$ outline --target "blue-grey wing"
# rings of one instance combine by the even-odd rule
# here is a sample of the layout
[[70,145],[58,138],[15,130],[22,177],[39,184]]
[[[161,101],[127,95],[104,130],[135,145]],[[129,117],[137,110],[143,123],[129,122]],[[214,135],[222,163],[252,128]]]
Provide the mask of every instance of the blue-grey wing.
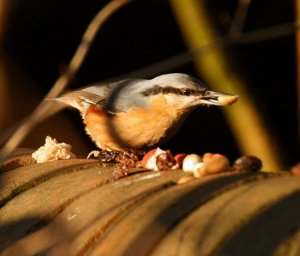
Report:
[[142,92],[147,86],[149,80],[137,79],[129,79],[121,81],[114,83],[109,84],[110,91],[110,95],[106,98],[105,105],[108,111],[115,113],[120,112],[120,111],[125,112],[134,107],[146,108],[148,105],[148,100],[143,96]]
[[147,84],[148,80],[134,79],[129,79],[121,81],[115,83],[101,84],[94,84],[79,90],[67,93],[61,97],[57,99],[65,103],[77,108],[83,112],[91,105],[96,105],[100,108],[105,108],[108,112],[112,113],[125,112],[129,109],[133,107],[147,107],[147,99],[144,98],[141,92],[144,90]]

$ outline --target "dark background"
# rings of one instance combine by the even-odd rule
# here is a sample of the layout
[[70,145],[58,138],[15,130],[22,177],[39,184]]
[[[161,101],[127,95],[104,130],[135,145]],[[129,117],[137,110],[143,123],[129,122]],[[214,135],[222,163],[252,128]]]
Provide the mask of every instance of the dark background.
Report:
[[[97,12],[109,1],[97,0],[45,0],[41,1],[27,0],[15,1],[14,7],[10,15],[3,48],[14,64],[39,91],[35,105],[51,87],[74,53],[88,24]],[[70,87],[74,89],[93,82],[109,79],[159,61],[187,50],[187,49],[167,0],[137,0],[117,12],[105,25],[99,34],[85,62]],[[295,38],[293,34],[282,38],[246,45],[225,48],[232,59],[232,63],[251,87],[249,89],[256,97],[257,110],[263,114],[275,139],[274,146],[280,147],[284,164],[287,168],[299,161],[298,135],[297,137]],[[162,147],[169,148],[175,152],[195,152],[201,154],[208,152],[217,152],[224,153],[232,160],[241,155],[220,109],[212,107],[195,110],[175,138]],[[294,10],[293,1],[283,0],[268,0],[264,1],[254,0],[251,5],[243,31],[250,31],[294,21]],[[226,35],[237,4],[237,0],[210,0],[208,5],[214,24],[222,35]],[[83,144],[76,145],[73,151],[82,153],[95,148],[84,132],[79,115],[74,111],[64,110],[63,115],[69,120],[83,139]],[[38,133],[38,143],[27,139],[22,146],[37,147],[43,144],[43,138],[48,134],[68,143],[75,144],[65,139],[68,133],[67,129],[56,129],[54,133],[49,128]],[[192,60],[189,64],[167,71],[187,73],[201,78],[201,74],[196,73]],[[35,94],[34,90],[27,93]]]

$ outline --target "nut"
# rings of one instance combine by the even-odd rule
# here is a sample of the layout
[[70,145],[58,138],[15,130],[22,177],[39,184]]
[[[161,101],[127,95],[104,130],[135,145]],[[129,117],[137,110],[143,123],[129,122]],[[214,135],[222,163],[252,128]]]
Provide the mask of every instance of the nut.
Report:
[[142,166],[145,168],[157,171],[159,170],[159,167],[157,165],[157,155],[158,157],[161,153],[162,154],[167,152],[159,148],[155,148],[157,149],[153,149],[146,153],[142,160]]
[[156,164],[157,168],[159,171],[168,170],[175,166],[176,162],[174,159],[173,155],[169,152],[171,151],[167,151],[165,152],[160,154],[156,156]]
[[187,155],[183,153],[178,153],[180,154],[176,154],[174,158],[178,166],[178,168],[182,168],[183,161],[184,159]]
[[183,171],[188,172],[193,172],[195,169],[195,165],[199,163],[202,163],[202,157],[196,154],[188,154],[183,160],[182,167]]
[[245,156],[241,156],[240,158],[236,159],[233,165],[233,169],[236,171],[245,171],[252,172],[259,171],[262,167],[262,161],[258,158],[254,156],[247,155]]
[[204,158],[203,164],[198,167],[194,173],[195,177],[201,177],[210,174],[218,173],[223,172],[229,170],[229,166],[230,167],[228,158],[223,155],[219,154],[212,154]]

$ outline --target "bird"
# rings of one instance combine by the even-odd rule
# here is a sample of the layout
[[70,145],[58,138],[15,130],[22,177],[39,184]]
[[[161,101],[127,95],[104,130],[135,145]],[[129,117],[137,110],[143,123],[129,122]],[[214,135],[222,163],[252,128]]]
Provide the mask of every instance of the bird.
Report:
[[226,93],[212,91],[199,79],[189,75],[181,73],[171,73],[157,76],[152,79],[128,79],[116,82],[100,84],[96,83],[79,90],[68,92],[55,99],[56,100],[79,110],[84,123],[86,132],[94,142],[99,149],[109,151],[120,151],[128,149],[146,149],[162,144],[176,134],[179,129],[193,109],[202,106],[216,105],[217,106],[227,106],[233,104],[238,100],[238,96]]

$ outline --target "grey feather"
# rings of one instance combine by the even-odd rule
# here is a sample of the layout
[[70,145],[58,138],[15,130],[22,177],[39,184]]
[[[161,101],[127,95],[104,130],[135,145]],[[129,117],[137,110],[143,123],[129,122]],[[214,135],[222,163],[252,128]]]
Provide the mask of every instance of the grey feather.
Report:
[[103,103],[110,93],[110,89],[107,84],[104,84],[100,85],[93,85],[85,88],[81,90],[75,91],[73,92],[74,96],[76,96],[80,99],[88,103],[93,104],[99,104]]
[[149,99],[144,99],[146,98],[141,97],[142,91],[149,86],[149,80],[137,79],[128,79],[119,82],[113,83],[109,85],[110,89],[110,94],[105,103],[105,107],[110,111],[115,113],[119,111],[125,112],[129,109],[133,107],[147,108],[148,106]]
[[134,107],[147,107],[148,100],[138,97],[140,92],[144,89],[146,84],[148,84],[149,80],[133,79],[129,79],[114,83],[106,84],[94,84],[85,88],[64,94],[63,96],[55,100],[61,101],[80,110],[84,113],[87,108],[91,105],[96,105],[100,108],[104,109],[111,113],[126,112],[129,108]]

